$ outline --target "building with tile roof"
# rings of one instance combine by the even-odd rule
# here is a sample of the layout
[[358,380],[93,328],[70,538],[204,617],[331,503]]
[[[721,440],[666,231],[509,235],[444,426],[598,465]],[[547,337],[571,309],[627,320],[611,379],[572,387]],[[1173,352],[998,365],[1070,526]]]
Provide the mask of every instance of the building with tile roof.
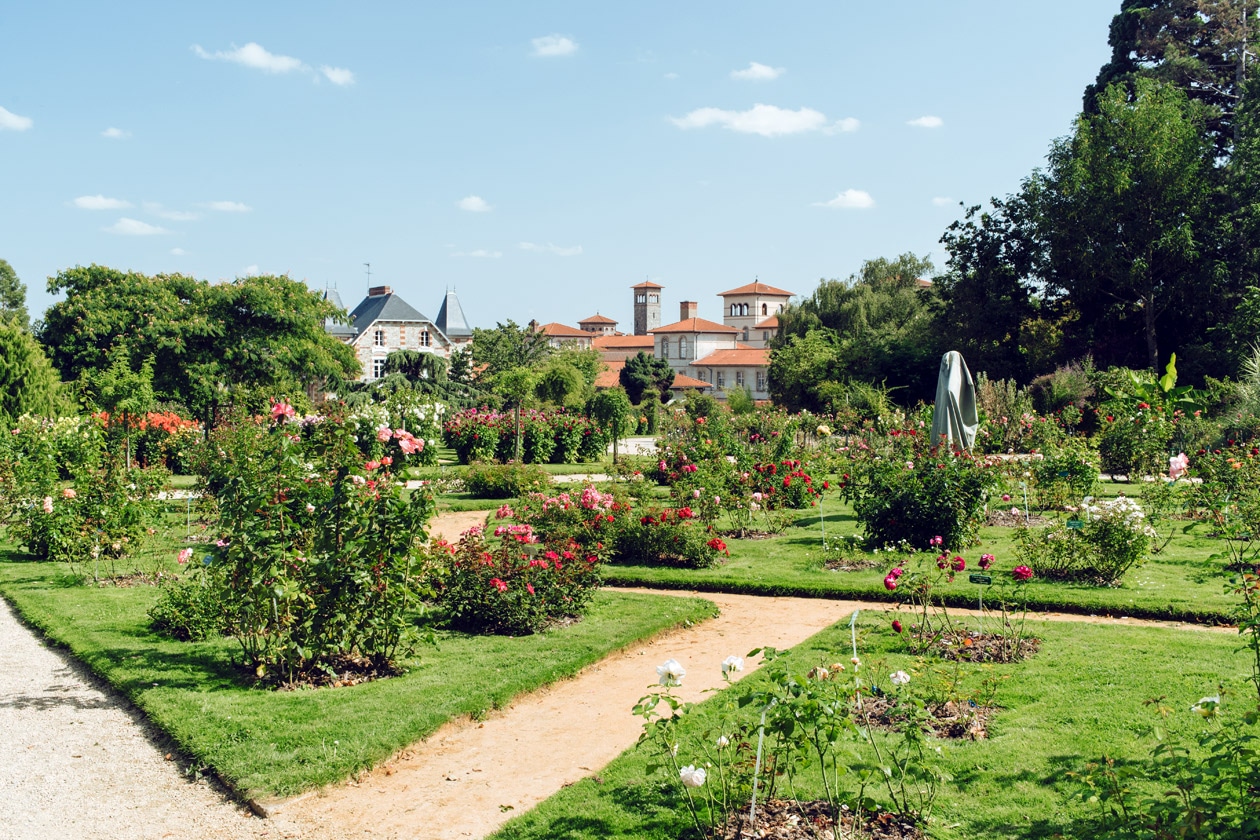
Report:
[[617,335],[617,321],[601,314],[597,313],[578,322],[579,328],[584,331],[592,333],[596,335]]
[[736,328],[741,332],[741,340],[755,346],[766,346],[769,341],[758,333],[768,332],[768,328],[759,330],[757,325],[776,315],[790,302],[794,293],[757,281],[718,294],[723,300],[723,323]]
[[561,349],[569,348],[582,349],[590,349],[595,338],[594,334],[562,324],[554,322],[540,325],[536,320],[532,320],[527,327],[534,332],[540,332],[547,336],[549,345],[554,348]]
[[[363,371],[360,381],[371,381],[382,377],[385,358],[393,351],[404,349],[433,353],[448,359],[452,350],[470,341],[472,334],[454,292],[448,292],[442,306],[440,319],[459,333],[455,341],[434,321],[407,303],[387,285],[369,288],[367,295],[349,315],[349,324],[325,323],[325,331],[352,346]],[[325,300],[342,305],[336,290],[325,290]]]

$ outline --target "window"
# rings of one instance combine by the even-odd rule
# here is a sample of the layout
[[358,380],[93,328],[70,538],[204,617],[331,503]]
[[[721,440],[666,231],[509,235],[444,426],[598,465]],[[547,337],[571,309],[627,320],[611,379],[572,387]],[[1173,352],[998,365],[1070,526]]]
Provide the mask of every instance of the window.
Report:
[[385,358],[374,358],[372,364],[372,379],[379,379],[384,375]]
[[767,308],[768,310],[767,304],[763,303],[761,306],[761,315],[765,317],[768,313]]
[[730,317],[736,317],[738,312],[738,308],[737,304],[730,304]]
[[686,337],[680,337],[679,342],[679,348],[678,350],[680,359],[685,359],[689,358],[688,353],[688,343]]
[[649,297],[649,303],[659,303],[659,294],[650,294]]
[[745,383],[745,379],[744,372],[741,370],[735,372],[735,382],[736,386],[742,387]]
[[746,317],[749,313],[749,304],[741,304],[741,315]]
[[746,343],[749,339],[750,333],[749,328],[745,326],[742,332],[742,340]]
[[635,303],[642,304],[646,302],[646,295],[640,293],[635,296]]
[[715,383],[716,387],[721,388],[725,387],[725,375],[723,371],[718,371],[715,375]]
[[422,330],[420,334],[420,345],[423,347],[429,347],[431,344],[431,339],[430,334],[428,330]]
[[769,331],[763,331],[763,342],[768,343],[770,339],[770,335]]
[[766,383],[766,376],[765,371],[758,370],[756,374],[756,390],[763,393],[766,389],[765,385]]
[[663,338],[661,345],[661,359],[669,359],[669,342],[668,338]]
[[381,347],[385,347],[385,335],[384,331],[379,329],[374,332],[374,341],[373,339],[374,346]]

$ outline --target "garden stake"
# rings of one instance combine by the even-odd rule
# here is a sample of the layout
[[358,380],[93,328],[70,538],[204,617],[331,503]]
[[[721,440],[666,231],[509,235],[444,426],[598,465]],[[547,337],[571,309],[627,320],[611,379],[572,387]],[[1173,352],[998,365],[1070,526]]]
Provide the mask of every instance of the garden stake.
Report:
[[854,660],[858,658],[858,654],[856,640],[856,633],[855,624],[860,611],[861,610],[855,610],[851,618],[850,625],[853,653]]
[[760,771],[761,767],[763,750],[765,717],[769,706],[762,709],[759,727],[759,734],[757,752],[755,763],[752,793],[749,817],[749,826],[750,830],[755,829],[755,823],[756,801]]

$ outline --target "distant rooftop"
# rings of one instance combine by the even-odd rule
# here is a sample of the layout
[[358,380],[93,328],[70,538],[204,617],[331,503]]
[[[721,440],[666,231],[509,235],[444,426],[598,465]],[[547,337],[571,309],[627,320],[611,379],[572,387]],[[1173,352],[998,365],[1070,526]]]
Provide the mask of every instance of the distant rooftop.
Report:
[[794,293],[784,290],[757,281],[734,289],[719,293],[718,296],[744,295],[755,294],[774,296],[791,297]]
[[429,318],[408,304],[395,294],[388,285],[370,288],[368,295],[351,314],[351,323],[356,333],[375,321],[416,322],[431,322]]
[[453,290],[448,290],[439,311],[435,324],[442,333],[451,338],[468,337],[472,335],[472,331],[467,322],[456,294]]

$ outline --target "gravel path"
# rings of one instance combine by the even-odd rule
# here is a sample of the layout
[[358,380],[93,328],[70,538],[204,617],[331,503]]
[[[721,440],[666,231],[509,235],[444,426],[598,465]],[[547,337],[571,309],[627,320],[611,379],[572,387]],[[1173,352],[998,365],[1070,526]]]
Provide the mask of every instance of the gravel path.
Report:
[[108,689],[102,690],[82,665],[42,643],[17,619],[8,603],[0,598],[0,733],[0,837],[9,840],[48,840],[59,837],[80,840],[153,840],[157,838],[224,840],[309,836],[283,832],[230,802],[205,783],[189,781],[176,761],[166,760],[161,740],[152,734],[143,717]]

